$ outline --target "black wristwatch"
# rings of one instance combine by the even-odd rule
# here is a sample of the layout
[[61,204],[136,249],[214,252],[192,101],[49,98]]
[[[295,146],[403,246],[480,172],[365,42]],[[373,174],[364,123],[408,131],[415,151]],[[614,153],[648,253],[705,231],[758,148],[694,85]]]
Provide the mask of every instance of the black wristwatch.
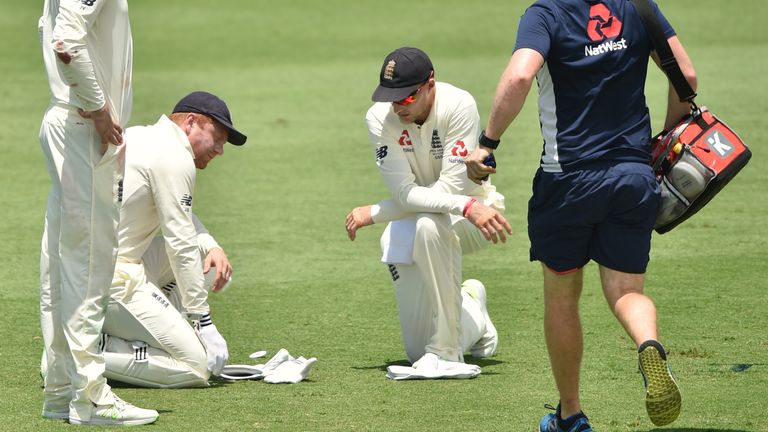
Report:
[[500,143],[500,140],[496,140],[489,138],[485,135],[484,131],[482,131],[478,141],[481,146],[493,149],[496,149]]

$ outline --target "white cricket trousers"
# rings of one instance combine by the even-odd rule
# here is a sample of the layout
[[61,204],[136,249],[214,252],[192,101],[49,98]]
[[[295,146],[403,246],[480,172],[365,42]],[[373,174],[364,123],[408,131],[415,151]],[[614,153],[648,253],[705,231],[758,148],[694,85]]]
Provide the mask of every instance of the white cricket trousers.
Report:
[[[163,237],[155,237],[142,258],[142,263],[127,263],[118,261],[110,293],[110,299],[104,329],[107,335],[104,355],[106,362],[106,377],[139,386],[160,388],[207,387],[210,372],[207,368],[207,357],[206,350],[197,333],[178,310],[180,306],[179,288],[169,284],[175,280],[168,258]],[[214,270],[208,275],[216,275]]]
[[446,360],[463,362],[463,353],[468,351],[483,335],[486,327],[484,317],[478,303],[461,291],[462,275],[462,254],[472,253],[486,247],[488,243],[477,228],[464,218],[446,214],[425,213],[416,215],[416,228],[413,255],[413,264],[387,264],[395,287],[403,341],[408,360],[412,363],[419,359],[426,353],[433,353]]
[[110,145],[102,157],[100,138],[92,121],[81,117],[74,108],[54,105],[45,113],[39,136],[52,185],[48,198],[41,249],[40,277],[41,285],[41,324],[47,360],[47,372],[44,385],[45,406],[65,407],[69,401],[70,417],[89,421],[94,404],[112,404],[114,397],[103,375],[105,366],[99,347],[109,288],[114,268],[117,249],[118,201],[118,182],[123,170],[123,148]]

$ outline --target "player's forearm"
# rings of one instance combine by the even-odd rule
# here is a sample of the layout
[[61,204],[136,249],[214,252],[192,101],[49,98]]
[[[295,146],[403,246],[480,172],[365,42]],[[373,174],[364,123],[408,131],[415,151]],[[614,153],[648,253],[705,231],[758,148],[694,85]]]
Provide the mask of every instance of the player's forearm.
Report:
[[[381,173],[395,203],[402,211],[414,213],[422,212],[433,213],[450,213],[460,215],[464,205],[469,198],[464,196],[434,190],[429,187],[419,186],[415,183],[415,176],[405,161],[390,160],[380,167]],[[395,166],[398,162],[400,166]]]
[[56,19],[56,23],[53,32],[52,49],[56,52],[58,66],[64,79],[79,102],[83,111],[95,111],[105,106],[105,98],[101,88],[98,83],[87,45],[85,41],[86,33],[86,24],[81,16],[77,13],[62,7]]
[[446,193],[454,195],[462,195],[471,196],[477,198],[484,196],[484,192],[482,187],[472,182],[467,176],[467,173],[464,162],[459,166],[455,166],[446,168],[441,172],[440,176],[436,182],[429,186],[429,189],[437,192]]
[[404,186],[394,194],[393,198],[395,202],[403,211],[417,213],[423,212],[432,213],[448,213],[456,215],[462,215],[463,209],[466,204],[470,199],[468,196],[452,194],[443,192],[426,187],[410,184]]
[[180,290],[183,312],[194,313],[206,313],[209,309],[207,301],[207,291],[204,285],[203,264],[196,238],[196,232],[190,230],[173,233],[166,228],[163,233],[166,244],[166,249],[173,272]]
[[[667,112],[665,118],[664,129],[669,130],[683,118],[691,112],[691,106],[689,102],[681,102],[679,96],[670,81],[668,91],[668,95]],[[694,91],[696,91],[697,81],[695,74],[691,74],[689,77],[687,74],[686,78]]]
[[216,241],[205,226],[193,212],[192,218],[197,234],[197,240],[201,254],[202,256],[206,256],[209,252],[211,250],[215,248],[219,248],[223,249]]
[[373,222],[377,224],[384,223],[408,217],[411,213],[403,210],[391,199],[387,199],[373,205],[371,209],[371,214]]
[[495,140],[499,140],[511,123],[517,116],[521,110],[526,98],[530,86],[530,82],[516,81],[502,81],[497,91],[487,125],[484,132],[487,137]]
[[668,130],[675,126],[680,120],[691,112],[691,105],[687,102],[681,102],[676,92],[670,82],[668,93],[668,98],[667,111],[664,124],[664,130]]
[[180,289],[182,308],[184,312],[196,314],[204,314],[209,312],[210,308],[207,302],[208,293],[204,286],[204,277],[202,271],[202,263],[198,256],[198,260],[189,260],[186,262],[177,263],[178,269],[177,283]]
[[503,73],[496,91],[489,120],[484,132],[487,137],[496,140],[500,139],[503,134],[522,109],[536,74],[543,64],[543,57],[537,52],[531,49],[520,49],[514,52],[507,67]]
[[210,234],[206,233],[199,233],[197,238],[200,252],[201,252],[201,256],[206,256],[212,249],[216,248],[223,249]]
[[[697,76],[691,60],[679,39],[676,35],[668,38],[668,43],[678,65],[686,80],[694,92],[697,90]],[[671,128],[685,116],[690,113],[690,104],[687,102],[681,102],[679,96],[670,81],[669,85],[668,96],[667,113],[665,119],[664,129],[667,130]],[[654,59],[661,69],[657,55],[653,55]]]

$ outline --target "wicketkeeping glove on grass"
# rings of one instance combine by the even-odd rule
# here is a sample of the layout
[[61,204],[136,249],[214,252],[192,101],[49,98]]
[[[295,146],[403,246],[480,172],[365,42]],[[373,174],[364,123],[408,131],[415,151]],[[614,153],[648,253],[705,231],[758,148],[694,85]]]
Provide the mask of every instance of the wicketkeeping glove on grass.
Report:
[[286,349],[282,348],[268,361],[264,364],[252,365],[228,365],[224,367],[221,377],[233,380],[256,380],[263,379],[265,382],[274,384],[281,383],[286,383],[295,384],[302,381],[308,377],[311,368],[318,361],[314,357],[307,359],[303,357],[294,358]]
[[207,364],[208,368],[214,376],[220,375],[229,357],[228,349],[226,341],[217,329],[210,319],[210,315],[206,314],[200,322],[200,326],[199,333],[205,345],[207,353]]
[[274,384],[284,383],[295,384],[300,382],[307,378],[311,367],[316,363],[317,359],[313,357],[309,359],[302,357],[289,360],[282,363],[270,373],[264,376],[264,382]]

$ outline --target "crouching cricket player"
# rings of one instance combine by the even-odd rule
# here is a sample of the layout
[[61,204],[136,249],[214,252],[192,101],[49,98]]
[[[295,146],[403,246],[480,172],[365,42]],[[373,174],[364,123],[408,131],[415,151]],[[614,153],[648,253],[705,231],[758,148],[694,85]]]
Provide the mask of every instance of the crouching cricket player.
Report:
[[234,129],[227,105],[216,96],[203,92],[194,92],[185,97],[176,105],[170,118],[163,115],[154,125],[129,128],[126,132],[125,173],[119,198],[121,202],[117,261],[110,291],[110,297],[101,343],[106,365],[105,376],[115,380],[148,387],[183,387],[206,386],[209,376],[219,374],[228,359],[227,344],[211,320],[203,271],[207,271],[208,286],[219,292],[230,278],[232,269],[224,252],[192,213],[193,194],[197,169],[204,169],[213,158],[223,154],[225,141],[242,146],[248,137]]
[[[110,295],[110,303],[104,328],[106,335],[103,341],[108,377],[133,384],[159,387],[206,386],[209,374],[219,375],[228,357],[227,344],[211,320],[204,278],[201,246],[206,255],[205,267],[216,264],[214,290],[219,290],[231,276],[231,265],[210,236],[200,244],[206,233],[198,234],[192,208],[196,169],[204,169],[213,158],[223,154],[225,142],[243,146],[247,138],[233,127],[226,103],[210,93],[194,92],[185,97],[176,105],[170,118],[163,115],[155,125],[129,128],[126,133],[126,163],[118,241],[118,257]],[[158,289],[175,280],[176,288],[163,296]],[[162,242],[154,240],[158,230],[162,235]]]
[[[141,259],[145,282],[134,286],[131,281],[117,272],[112,286],[102,340],[102,349],[106,364],[105,376],[110,379],[145,387],[169,388],[206,387],[211,374],[219,374],[229,357],[226,343],[207,314],[200,319],[197,328],[190,326],[179,311],[183,309],[183,294],[176,280],[166,247],[170,246],[162,236],[155,236]],[[197,231],[198,250],[203,263],[200,268],[204,275],[204,289],[220,292],[231,277],[232,268],[223,250],[196,216],[191,215]]]
[[386,263],[395,287],[403,341],[407,357],[415,369],[428,370],[425,376],[439,377],[441,369],[461,369],[464,352],[470,352],[478,358],[495,354],[498,340],[497,333],[487,313],[485,288],[478,280],[462,281],[462,255],[486,248],[489,240],[503,242],[512,231],[510,225],[497,209],[503,209],[503,198],[489,182],[477,187],[466,179],[464,158],[477,144],[479,117],[474,99],[469,93],[447,83],[435,81],[432,63],[427,54],[417,48],[403,47],[392,52],[385,59],[380,72],[380,84],[371,97],[376,102],[367,112],[366,121],[377,165],[392,196],[372,205],[354,208],[345,220],[349,239],[354,240],[359,229],[375,223],[388,223],[381,240],[383,254],[382,262]]

